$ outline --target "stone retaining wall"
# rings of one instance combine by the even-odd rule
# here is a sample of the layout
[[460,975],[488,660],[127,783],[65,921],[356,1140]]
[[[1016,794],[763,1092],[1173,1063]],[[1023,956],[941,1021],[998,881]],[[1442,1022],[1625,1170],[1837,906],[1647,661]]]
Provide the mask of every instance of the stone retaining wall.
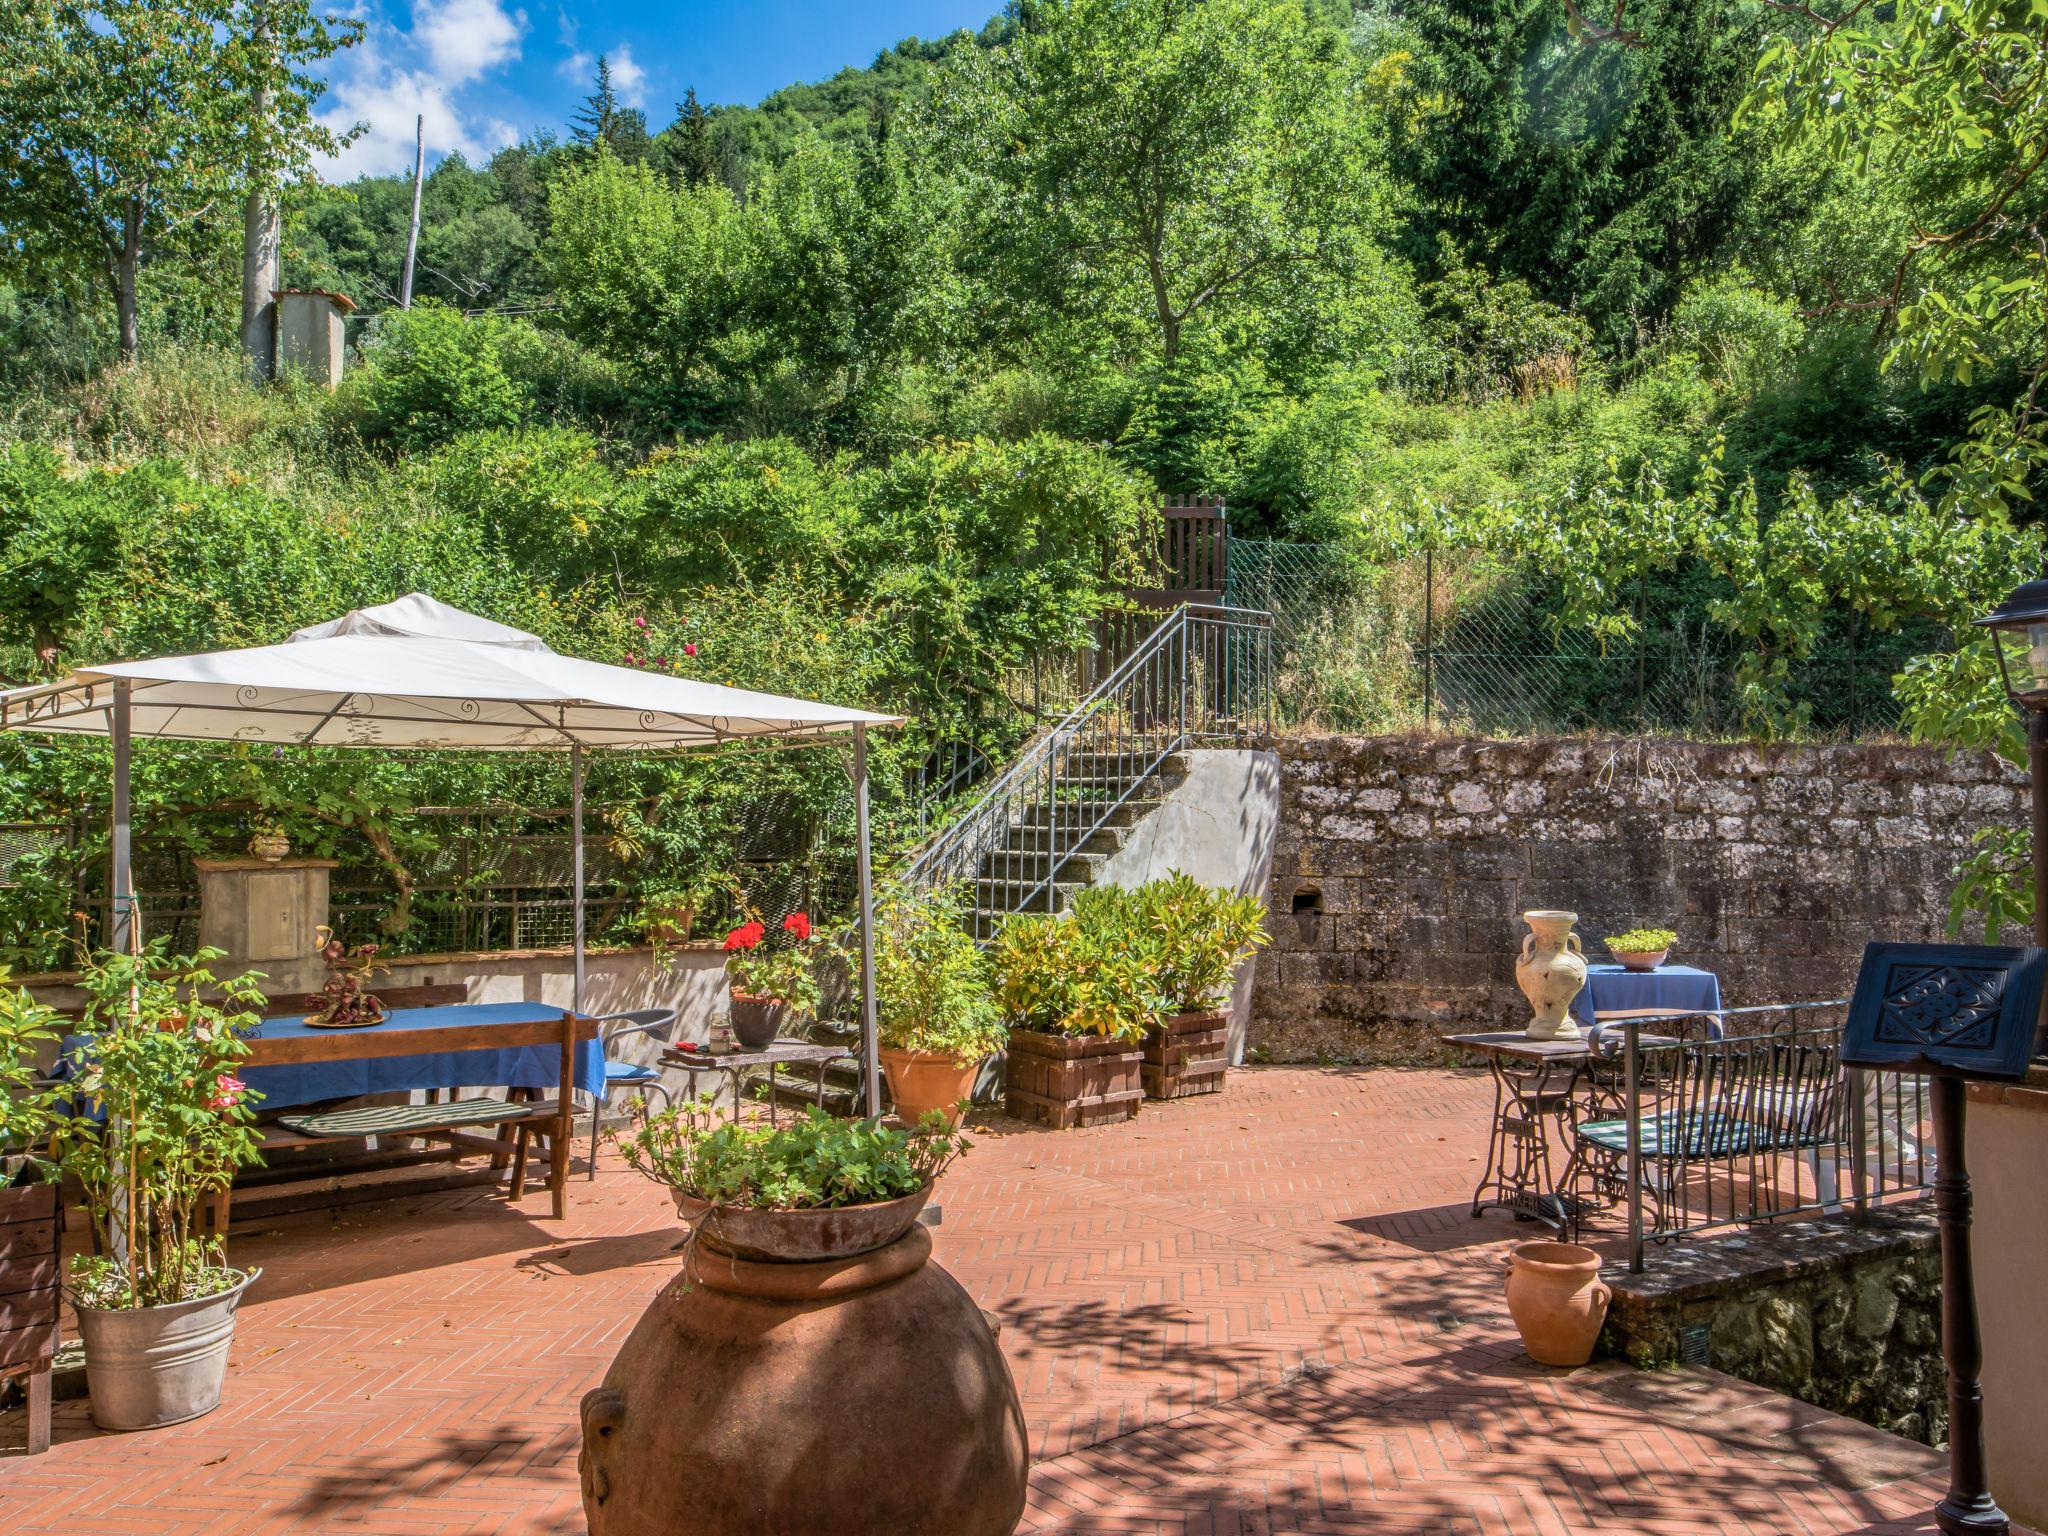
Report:
[[1701,1239],[1652,1251],[1645,1275],[1606,1274],[1615,1289],[1601,1349],[1646,1368],[1682,1362],[1705,1365],[1934,1446],[1946,1441],[1946,1374],[1940,1350],[1938,1230],[1925,1201],[1873,1212],[1860,1230],[1844,1222],[1802,1223]]
[[1260,960],[1251,1044],[1272,1059],[1413,1060],[1437,1056],[1436,1036],[1449,1030],[1507,1028],[1527,1013],[1512,976],[1526,908],[1574,909],[1589,955],[1604,959],[1598,936],[1640,924],[1679,930],[1677,958],[1718,971],[1730,1006],[1842,995],[1866,940],[1942,937],[1954,865],[1981,828],[2024,821],[2025,778],[1993,757],[1890,745],[1763,746],[1613,739],[1500,742],[1416,736],[1299,738],[1281,744],[1281,814],[1272,885],[1274,944]]

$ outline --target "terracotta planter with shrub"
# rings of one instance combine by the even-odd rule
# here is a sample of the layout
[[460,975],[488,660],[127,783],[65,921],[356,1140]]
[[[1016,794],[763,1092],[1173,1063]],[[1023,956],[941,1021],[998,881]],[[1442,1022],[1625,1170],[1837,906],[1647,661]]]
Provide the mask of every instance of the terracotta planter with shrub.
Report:
[[970,1097],[981,1066],[978,1062],[960,1063],[949,1054],[879,1046],[877,1052],[897,1115],[906,1125],[915,1125],[927,1112],[938,1111],[956,1128],[964,1115],[964,1102]]
[[1568,1367],[1586,1365],[1602,1328],[1612,1292],[1598,1277],[1602,1261],[1596,1252],[1580,1245],[1552,1242],[1518,1244],[1510,1254],[1506,1294],[1510,1311],[1530,1357],[1539,1364]]
[[1141,1049],[1137,1042],[1091,1035],[1073,1037],[1020,1028],[1009,1032],[1005,1087],[1008,1112],[1015,1117],[1059,1129],[1119,1122],[1135,1117],[1144,1098]]
[[1155,1100],[1168,1100],[1222,1091],[1228,1066],[1228,1023],[1230,1016],[1228,1009],[1175,1015],[1163,1019],[1143,1036],[1141,1069],[1144,1097]]
[[55,1182],[0,1187],[0,1379],[26,1374],[29,1403],[29,1451],[34,1454],[48,1448],[50,1437],[50,1373],[58,1339],[61,1207]]

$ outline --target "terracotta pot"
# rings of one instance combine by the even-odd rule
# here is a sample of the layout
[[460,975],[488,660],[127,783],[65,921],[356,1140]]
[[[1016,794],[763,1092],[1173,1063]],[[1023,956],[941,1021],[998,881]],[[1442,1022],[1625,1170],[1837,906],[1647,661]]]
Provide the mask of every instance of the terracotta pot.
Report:
[[1521,914],[1532,931],[1525,936],[1515,972],[1518,985],[1533,1008],[1532,1018],[1525,1032],[1529,1039],[1577,1039],[1580,1031],[1567,1010],[1585,983],[1587,971],[1579,938],[1571,931],[1578,915],[1568,911],[1538,910]]
[[1668,960],[1669,949],[1654,951],[1612,951],[1614,959],[1627,970],[1633,972],[1652,972]]
[[690,939],[694,927],[695,909],[691,907],[657,909],[646,916],[646,932],[650,941],[657,944],[673,945],[685,943]]
[[730,995],[730,1020],[735,1038],[743,1050],[754,1051],[766,1049],[777,1037],[788,1005],[784,999],[754,997],[735,992]]
[[926,1112],[939,1111],[954,1128],[960,1123],[980,1069],[980,1062],[960,1063],[947,1054],[878,1046],[877,1052],[898,1118],[908,1125],[915,1125]]
[[[1022,1413],[1010,1372],[979,1307],[930,1256],[930,1236],[915,1226],[896,1243],[856,1258],[813,1264],[759,1264],[704,1251],[652,1301],[599,1386],[583,1398],[580,1478],[589,1536],[753,1536],[830,1531],[836,1536],[1010,1536],[1024,1510],[1028,1457]],[[848,1415],[878,1414],[872,1433],[860,1432]]]
[[789,1211],[721,1208],[714,1213],[709,1203],[672,1188],[671,1195],[679,1213],[695,1227],[701,1227],[697,1241],[730,1257],[763,1262],[809,1262],[848,1258],[883,1247],[902,1237],[928,1201],[933,1187],[929,1181],[917,1192],[894,1200],[834,1208]]
[[1510,1254],[1506,1294],[1510,1312],[1532,1360],[1554,1366],[1580,1366],[1588,1362],[1608,1309],[1612,1290],[1598,1278],[1602,1260],[1595,1251],[1579,1245],[1551,1242],[1518,1244]]

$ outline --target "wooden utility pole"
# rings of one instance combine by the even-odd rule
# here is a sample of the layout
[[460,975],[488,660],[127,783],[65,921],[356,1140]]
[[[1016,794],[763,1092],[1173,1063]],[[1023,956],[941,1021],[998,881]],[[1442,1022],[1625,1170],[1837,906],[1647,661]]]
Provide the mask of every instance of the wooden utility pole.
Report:
[[423,114],[416,117],[416,159],[410,224],[400,290],[400,308],[409,310],[412,300],[414,267],[418,241],[423,180],[424,148],[424,121]]
[[[249,167],[250,185],[245,211],[240,338],[247,376],[259,385],[274,377],[276,354],[276,292],[281,284],[280,214],[266,162],[266,143],[271,109],[270,88],[267,83],[257,85],[251,100],[253,138],[256,148]],[[259,52],[268,48],[270,37],[268,11],[260,6],[255,10],[255,38]]]

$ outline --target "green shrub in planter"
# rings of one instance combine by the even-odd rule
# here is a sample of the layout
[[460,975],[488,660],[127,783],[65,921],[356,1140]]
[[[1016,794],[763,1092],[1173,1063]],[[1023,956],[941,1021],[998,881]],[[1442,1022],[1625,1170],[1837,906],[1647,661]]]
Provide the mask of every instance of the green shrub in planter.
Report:
[[898,1050],[942,1055],[961,1065],[977,1063],[1002,1047],[1007,1031],[991,980],[988,960],[964,927],[964,894],[958,889],[941,889],[917,895],[891,894],[877,908],[875,967],[880,1045]]
[[1204,886],[1183,873],[1176,874],[1129,891],[1126,922],[1142,937],[1142,952],[1153,971],[1154,985],[1168,1014],[1201,1013],[1224,1005],[1232,979],[1242,962],[1268,941],[1265,904],[1256,897],[1235,895],[1226,889]]
[[1007,919],[998,931],[990,954],[1002,1009],[1014,1025],[1054,1034],[1137,1041],[1158,1015],[1158,1000],[1146,960],[1129,941],[1130,933],[1110,915],[1121,907],[1105,900],[1061,914],[1016,914]]
[[55,1123],[52,1110],[57,1090],[36,1087],[39,1049],[58,1040],[55,1013],[10,983],[10,969],[0,965],[0,1186],[26,1172],[24,1165],[36,1163],[35,1148],[48,1137]]
[[928,1119],[909,1132],[888,1127],[875,1120],[839,1120],[812,1106],[803,1118],[778,1127],[712,1122],[716,1110],[685,1106],[647,1119],[619,1143],[630,1165],[646,1177],[698,1201],[723,1208],[793,1211],[844,1207],[899,1199],[923,1188],[970,1145],[943,1123]]

